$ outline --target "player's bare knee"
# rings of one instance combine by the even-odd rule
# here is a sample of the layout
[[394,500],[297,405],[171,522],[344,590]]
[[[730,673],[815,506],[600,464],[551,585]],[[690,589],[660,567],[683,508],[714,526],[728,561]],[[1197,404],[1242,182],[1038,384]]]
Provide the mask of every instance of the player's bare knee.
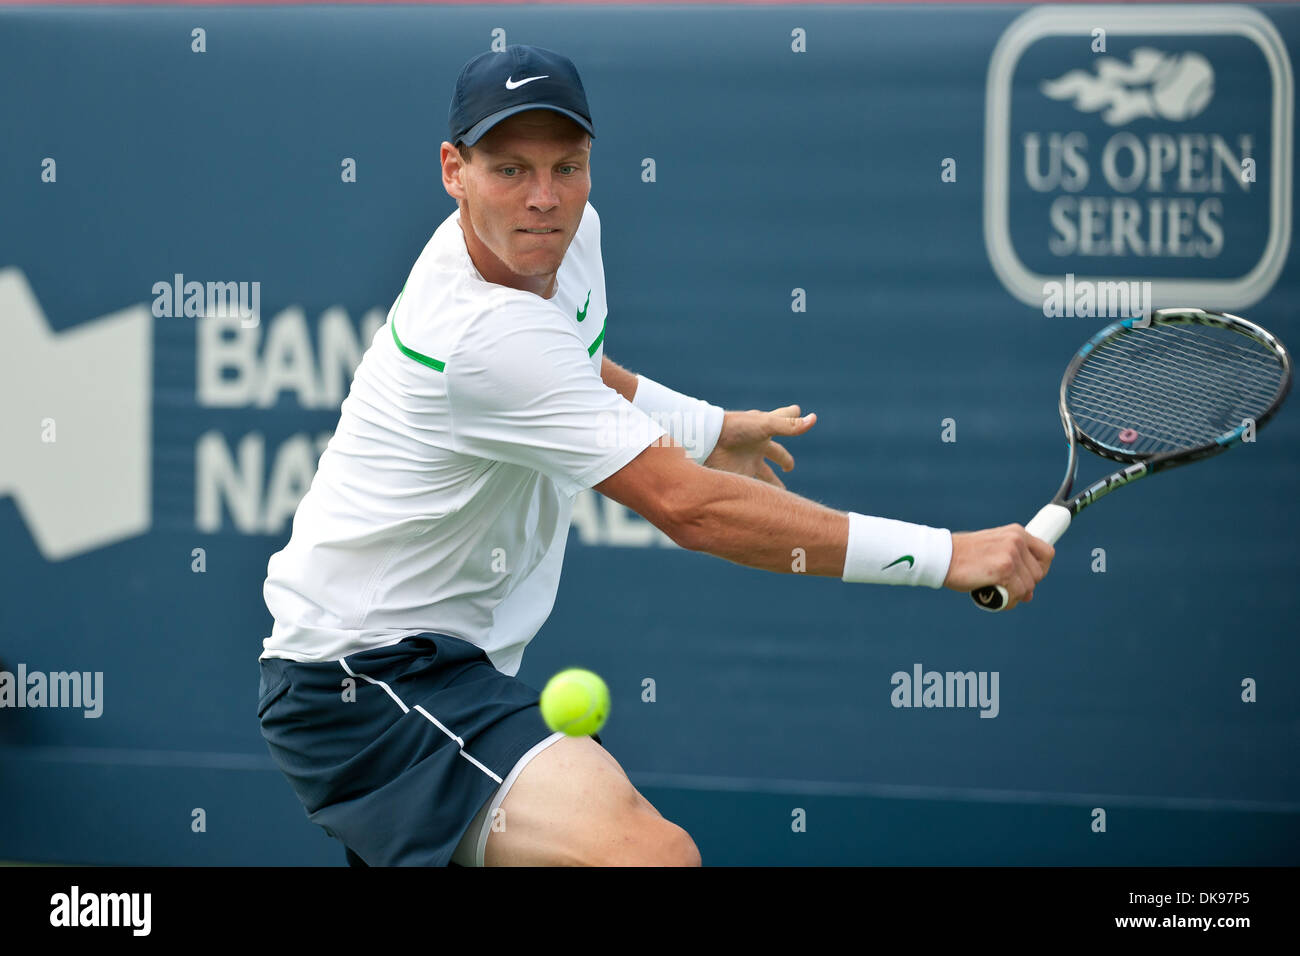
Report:
[[693,840],[684,828],[660,816],[642,823],[642,835],[638,843],[638,851],[630,862],[634,865],[672,867],[701,866],[700,854]]
[[664,865],[691,867],[702,867],[702,860],[699,850],[694,841],[686,830],[678,826],[671,824],[678,832],[677,838],[670,845],[670,852],[671,862]]
[[590,851],[583,863],[595,866],[650,866],[657,867],[701,865],[700,854],[694,842],[684,829],[654,812],[639,809],[621,818],[609,836]]

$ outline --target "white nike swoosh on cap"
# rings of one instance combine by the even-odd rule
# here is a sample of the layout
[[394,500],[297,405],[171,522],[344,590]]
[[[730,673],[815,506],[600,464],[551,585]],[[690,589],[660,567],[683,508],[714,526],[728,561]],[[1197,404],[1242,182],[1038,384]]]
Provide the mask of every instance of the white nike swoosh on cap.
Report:
[[536,76],[523,79],[517,82],[513,82],[512,78],[508,78],[505,84],[506,90],[513,90],[521,86],[538,79],[546,78],[550,75],[544,75],[540,76]]

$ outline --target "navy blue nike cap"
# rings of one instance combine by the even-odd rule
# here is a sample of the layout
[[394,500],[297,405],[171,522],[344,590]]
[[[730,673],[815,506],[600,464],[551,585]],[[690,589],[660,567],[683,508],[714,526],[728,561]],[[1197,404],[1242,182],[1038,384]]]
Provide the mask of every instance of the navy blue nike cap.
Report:
[[458,78],[449,111],[450,143],[472,146],[493,126],[512,115],[530,109],[549,109],[569,117],[595,138],[584,89],[576,67],[567,57],[553,51],[529,45],[508,45],[504,51],[482,53],[465,64]]

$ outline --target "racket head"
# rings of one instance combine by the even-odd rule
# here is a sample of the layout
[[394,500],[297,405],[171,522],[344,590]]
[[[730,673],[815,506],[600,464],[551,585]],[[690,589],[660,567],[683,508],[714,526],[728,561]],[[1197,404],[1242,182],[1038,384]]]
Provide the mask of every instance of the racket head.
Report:
[[[1290,354],[1278,338],[1264,328],[1234,315],[1193,308],[1179,308],[1154,311],[1149,320],[1125,319],[1103,328],[1078,350],[1061,380],[1059,412],[1070,448],[1065,478],[1054,500],[1034,520],[1055,506],[1072,515],[1112,490],[1155,471],[1218,454],[1242,440],[1248,418],[1258,430],[1275,415],[1290,390],[1292,375]],[[1078,466],[1077,447],[1081,445],[1100,456],[1128,465],[1070,497]],[[1010,598],[1002,585],[990,585],[970,592],[977,606],[989,611],[1002,611]],[[1037,534],[1054,544],[1068,521],[1050,535]]]
[[1154,311],[1148,320],[1124,319],[1104,327],[1079,349],[1065,371],[1060,390],[1060,414],[1070,440],[1102,457],[1124,463],[1146,462],[1153,471],[1217,454],[1241,440],[1249,420],[1257,430],[1273,417],[1289,392],[1292,378],[1291,356],[1281,341],[1266,329],[1234,315],[1189,307]]

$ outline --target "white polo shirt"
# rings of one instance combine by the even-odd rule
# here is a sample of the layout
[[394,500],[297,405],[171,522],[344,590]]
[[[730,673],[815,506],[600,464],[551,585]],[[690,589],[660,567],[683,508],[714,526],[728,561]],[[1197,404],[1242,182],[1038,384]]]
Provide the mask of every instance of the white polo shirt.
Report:
[[436,230],[359,365],[337,427],[293,522],[291,539],[269,562],[264,594],[275,624],[260,656],[326,662],[428,631],[456,636],[480,646],[503,674],[516,675],[525,648],[551,612],[557,591],[575,494],[610,477],[663,434],[664,429],[602,382],[600,374],[607,311],[598,215],[589,203],[558,273],[558,290],[551,299],[484,281],[468,254],[456,210]]

